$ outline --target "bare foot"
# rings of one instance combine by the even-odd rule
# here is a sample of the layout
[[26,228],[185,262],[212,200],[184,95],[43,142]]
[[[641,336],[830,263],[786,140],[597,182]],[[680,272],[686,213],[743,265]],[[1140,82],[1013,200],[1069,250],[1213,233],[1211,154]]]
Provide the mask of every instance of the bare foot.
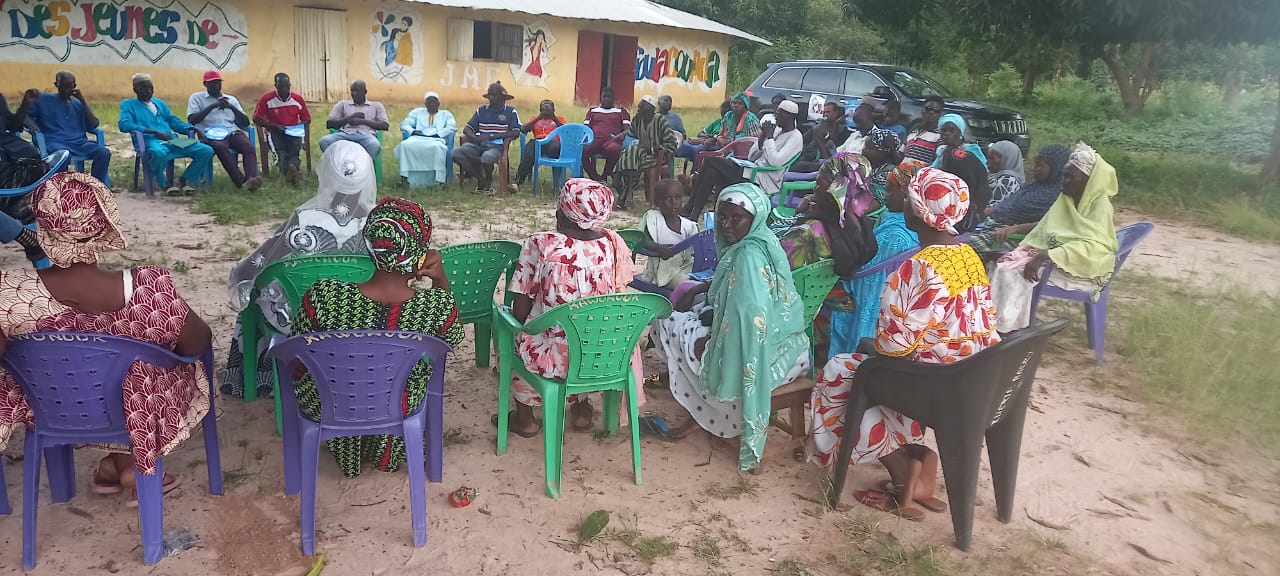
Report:
[[925,446],[915,445],[911,451],[911,457],[921,463],[919,473],[914,484],[913,495],[914,502],[932,512],[941,513],[947,511],[947,503],[935,497],[937,488],[937,480],[940,460],[938,454]]
[[592,429],[594,418],[594,412],[591,403],[585,399],[572,405],[570,409],[572,428],[576,431],[586,431]]
[[855,499],[860,503],[870,508],[895,515],[910,521],[921,521],[924,517],[924,513],[913,507],[902,507],[898,505],[896,498],[889,494],[875,490],[855,491]]

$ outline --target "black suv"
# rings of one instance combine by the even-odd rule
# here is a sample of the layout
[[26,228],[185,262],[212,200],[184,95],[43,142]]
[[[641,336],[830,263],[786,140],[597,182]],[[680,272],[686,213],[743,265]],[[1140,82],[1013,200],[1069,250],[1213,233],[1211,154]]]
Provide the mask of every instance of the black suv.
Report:
[[[799,60],[772,64],[745,90],[754,111],[772,107],[770,101],[774,95],[781,94],[797,103],[801,110],[807,109],[814,94],[839,101],[850,110],[864,99],[872,100],[878,111],[883,111],[885,102],[893,98],[901,102],[902,123],[910,127],[912,121],[920,117],[926,96],[937,94],[945,99],[944,113],[959,113],[967,123],[966,139],[984,145],[1001,140],[1011,140],[1027,155],[1031,140],[1020,112],[1001,106],[959,99],[933,79],[918,72],[904,67],[873,63],[855,63],[833,60]],[[810,121],[818,120],[810,114]]]

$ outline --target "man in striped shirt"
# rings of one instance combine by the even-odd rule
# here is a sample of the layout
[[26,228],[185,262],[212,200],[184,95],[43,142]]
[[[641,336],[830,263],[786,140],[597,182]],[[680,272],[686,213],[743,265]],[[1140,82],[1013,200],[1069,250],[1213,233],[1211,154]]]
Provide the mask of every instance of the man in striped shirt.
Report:
[[615,95],[612,87],[604,87],[601,92],[601,105],[590,109],[583,122],[592,129],[594,139],[592,143],[585,147],[583,153],[583,167],[587,176],[594,180],[600,180],[601,176],[596,169],[596,162],[593,157],[601,154],[605,160],[603,176],[607,179],[613,172],[616,164],[622,153],[622,144],[631,125],[631,117],[626,109],[615,107]]
[[925,102],[920,120],[914,125],[905,142],[903,150],[905,157],[918,160],[927,164],[932,164],[937,157],[937,149],[941,140],[938,123],[943,111],[944,101],[942,97],[937,95],[930,95],[925,98]]
[[513,98],[498,81],[489,85],[485,97],[490,103],[478,109],[465,126],[462,137],[463,143],[453,152],[453,158],[463,172],[463,177],[472,177],[477,179],[476,193],[492,193],[492,174],[494,166],[503,156],[506,141],[518,137],[521,125],[515,109],[505,102]]

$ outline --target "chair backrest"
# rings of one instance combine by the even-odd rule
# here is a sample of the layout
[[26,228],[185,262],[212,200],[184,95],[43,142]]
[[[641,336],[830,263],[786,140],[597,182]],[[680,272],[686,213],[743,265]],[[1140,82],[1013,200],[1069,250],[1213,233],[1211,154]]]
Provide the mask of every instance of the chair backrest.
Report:
[[510,271],[522,248],[521,244],[512,241],[498,240],[450,245],[439,250],[461,321],[465,323],[471,323],[491,317],[498,280],[506,273],[510,281]]
[[838,280],[834,270],[834,261],[830,259],[823,259],[797,269],[792,272],[794,284],[804,304],[805,321],[806,325],[812,323],[823,303]]
[[568,344],[569,363],[565,382],[570,389],[576,386],[593,386],[615,382],[620,378],[624,381],[631,372],[629,363],[640,336],[655,318],[664,318],[670,315],[672,305],[663,295],[629,292],[583,298],[548,310],[526,323],[525,332],[536,334],[557,325],[565,331]]
[[854,279],[858,279],[879,273],[887,273],[897,269],[906,261],[919,251],[921,247],[918,246],[901,252],[881,262],[874,265],[865,266],[857,271],[854,275]]
[[645,246],[646,242],[645,232],[635,229],[621,229],[616,231],[623,239],[634,255]]
[[1147,222],[1140,222],[1123,227],[1117,231],[1118,248],[1116,260],[1115,272],[1118,272],[1123,264],[1130,254],[1143,239],[1152,232],[1154,228],[1154,224]]
[[559,158],[564,159],[581,158],[583,150],[587,144],[593,142],[594,135],[590,127],[579,123],[573,124],[563,124],[552,131],[546,139],[559,138],[560,144],[560,151]]
[[388,426],[403,421],[405,390],[410,373],[416,364],[425,357],[429,359],[432,369],[427,388],[427,394],[442,394],[447,354],[453,350],[447,343],[431,335],[411,332],[376,330],[357,330],[309,333],[291,337],[271,348],[268,354],[275,359],[282,393],[293,396],[292,382],[294,361],[299,361],[315,382],[320,403],[320,423],[326,427],[343,428]]
[[96,437],[112,437],[127,433],[122,387],[128,371],[134,362],[142,361],[166,369],[195,359],[181,357],[162,347],[142,341],[105,334],[70,332],[37,332],[7,337],[7,350],[0,362],[17,382],[28,401],[41,434],[79,437],[88,441]]
[[720,150],[720,155],[727,155],[742,159],[746,159],[749,154],[752,147],[756,144],[758,139],[754,137],[745,137],[733,141],[725,147]]
[[260,289],[273,281],[279,282],[282,287],[290,305],[290,310],[296,310],[304,293],[316,280],[330,278],[353,282],[364,282],[372,276],[375,267],[370,257],[366,255],[348,254],[320,254],[318,255],[303,255],[284,258],[270,264],[260,273],[255,282],[256,287]]
[[1049,338],[1067,326],[1067,320],[1057,320],[1050,323],[1033,325],[1015,333],[996,345],[957,362],[942,364],[916,363],[904,358],[874,357],[862,363],[856,371],[854,389],[862,388],[867,400],[867,406],[886,406],[920,422],[925,426],[945,428],[963,423],[982,422],[982,431],[999,423],[1011,409],[1025,410],[1030,387]]
[[693,272],[700,272],[714,270],[718,263],[718,256],[716,252],[714,233],[714,228],[708,228],[678,243],[671,248],[674,254],[692,248],[694,257]]
[[43,157],[43,160],[48,167],[48,169],[37,181],[25,187],[10,189],[0,189],[0,197],[7,197],[24,195],[33,191],[56,173],[60,172],[65,169],[70,160],[70,153],[65,150],[59,150]]

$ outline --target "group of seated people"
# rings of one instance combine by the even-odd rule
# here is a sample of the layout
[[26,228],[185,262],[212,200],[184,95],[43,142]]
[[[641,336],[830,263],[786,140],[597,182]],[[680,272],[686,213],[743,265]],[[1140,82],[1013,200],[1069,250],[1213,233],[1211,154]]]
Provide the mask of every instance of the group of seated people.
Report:
[[[954,122],[943,118],[934,153],[943,156],[938,166],[902,155],[903,144],[894,129],[869,127],[858,151],[838,151],[820,165],[818,185],[792,221],[777,222],[769,192],[753,182],[731,181],[716,192],[713,223],[718,262],[710,281],[690,280],[691,260],[671,247],[698,232],[698,225],[681,213],[684,188],[669,179],[655,185],[654,208],[640,219],[650,253],[645,274],[671,289],[675,313],[654,323],[650,336],[666,362],[668,390],[689,416],[675,429],[643,422],[646,431],[675,442],[697,426],[721,438],[740,438],[738,469],[758,469],[769,426],[771,392],[808,372],[811,346],[792,270],[829,257],[840,279],[828,299],[817,383],[811,395],[807,442],[795,455],[827,467],[880,460],[889,471],[890,483],[856,495],[866,505],[914,520],[947,506],[936,497],[938,456],[923,445],[924,428],[904,415],[879,406],[864,413],[850,463],[836,462],[852,376],[868,355],[900,356],[927,363],[954,362],[997,344],[1003,334],[1027,326],[1027,304],[1045,263],[1055,264],[1048,283],[1071,288],[1102,288],[1115,264],[1116,238],[1110,198],[1119,191],[1115,170],[1087,145],[1043,147],[1028,181],[1018,147],[999,144],[983,152],[954,139]],[[255,305],[284,334],[347,329],[394,329],[434,334],[454,346],[464,337],[440,256],[430,245],[432,220],[423,205],[389,197],[377,202],[371,155],[359,138],[331,139],[322,155],[317,194],[231,272],[232,304],[239,310]],[[0,271],[0,290],[21,306],[0,320],[0,334],[11,336],[41,330],[105,331],[152,342],[191,356],[210,346],[211,330],[178,295],[168,271],[151,265],[116,271],[98,266],[101,254],[126,247],[119,211],[107,186],[89,174],[65,173],[45,181],[29,198],[39,229],[33,234],[0,217],[0,240],[17,239],[32,259],[47,255],[51,268]],[[632,278],[632,254],[621,236],[608,227],[616,191],[590,178],[571,178],[559,193],[555,229],[525,238],[510,286],[513,315],[522,322],[574,299],[625,291]],[[133,448],[102,459],[92,479],[95,493],[123,492],[134,487],[133,473],[156,474],[154,459],[178,446],[208,409],[205,373],[191,365],[165,370],[137,365],[130,371],[124,392],[157,399],[127,405]],[[258,274],[271,262],[291,255],[333,253],[368,254],[377,269],[365,283],[321,279],[307,290],[298,309],[292,311],[277,287],[253,288]],[[337,439],[327,443],[345,475],[356,476],[364,462],[392,471],[406,460],[403,440],[389,436]],[[564,333],[555,329],[519,336],[516,349],[524,365],[549,378],[565,377],[569,352]],[[237,342],[231,348],[223,391],[239,397],[242,370],[263,370],[267,342]],[[0,371],[0,449],[17,425],[31,423],[31,412],[12,379]],[[783,102],[762,130],[774,132],[759,145],[762,156],[804,147],[794,139],[796,111]],[[516,376],[511,431],[528,438],[540,433],[533,410],[542,399]],[[570,426],[589,430],[596,414],[588,397],[569,398]],[[414,409],[424,396],[430,368],[423,362],[410,377],[405,410]],[[303,410],[315,414],[321,406],[312,381],[302,377],[295,386]],[[857,270],[916,249],[899,267],[876,276],[857,277]],[[730,110],[721,120],[746,128],[751,120]],[[431,288],[412,288],[414,278],[428,278]],[[631,361],[641,383],[639,348]],[[178,418],[160,424],[156,409]],[[181,483],[166,473],[165,490]],[[491,89],[491,106],[506,101]],[[269,373],[257,380],[269,394]],[[555,118],[553,104],[539,114]]]

